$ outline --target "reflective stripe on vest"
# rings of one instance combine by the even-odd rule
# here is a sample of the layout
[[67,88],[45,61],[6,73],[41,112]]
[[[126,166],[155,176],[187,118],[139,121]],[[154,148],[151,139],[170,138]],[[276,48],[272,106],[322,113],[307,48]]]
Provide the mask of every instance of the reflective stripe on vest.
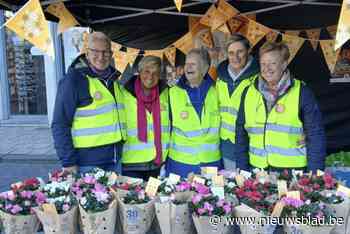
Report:
[[[253,84],[249,88],[245,100],[245,128],[249,136],[249,153],[250,163],[254,166],[260,168],[265,168],[269,166],[286,168],[303,167],[307,166],[306,148],[305,145],[299,145],[303,136],[303,125],[299,118],[299,103],[301,82],[297,80],[293,80],[293,85],[277,102],[270,112],[266,114],[265,104],[263,106],[263,97]],[[282,107],[277,110],[277,106]]]
[[217,93],[214,87],[211,87],[205,97],[204,105],[202,110],[201,119],[198,115],[190,100],[186,90],[183,89],[178,86],[175,86],[170,89],[170,100],[173,122],[173,131],[171,135],[171,140],[169,156],[172,160],[189,165],[197,165],[203,163],[208,163],[220,160],[219,143],[219,136],[220,116]]
[[124,110],[125,108],[123,104],[119,103],[117,105],[113,103],[111,104],[107,104],[109,105],[102,106],[93,110],[77,110],[75,114],[75,117],[89,117],[98,115],[106,113],[112,111],[116,109],[120,110]]
[[228,86],[226,82],[220,79],[218,79],[216,86],[218,93],[219,102],[220,108],[219,107],[221,119],[220,135],[221,139],[227,140],[228,139],[233,143],[235,143],[235,127],[239,106],[240,106],[241,96],[245,88],[250,85],[250,83],[257,77],[255,75],[251,77],[240,82],[231,95],[229,93]]
[[[154,131],[153,118],[152,114],[146,111],[147,126],[143,126],[147,128],[147,142],[141,142],[138,138],[137,110],[138,106],[136,97],[132,95],[129,91],[122,87],[122,92],[124,95],[124,103],[127,108],[126,114],[127,130],[127,137],[123,149],[122,159],[122,163],[127,164],[142,163],[146,163],[151,161],[155,159],[156,155],[156,148],[154,142],[154,138],[155,136]],[[169,98],[168,89],[164,89],[160,94],[159,98],[160,106],[161,132],[162,154],[162,158],[164,162],[168,154],[170,138],[169,105]]]
[[[77,108],[74,117],[71,130],[74,148],[84,148],[95,147],[115,143],[121,140],[126,135],[125,126],[124,105],[122,101],[119,84],[116,82],[113,83],[114,87],[114,98],[110,91],[96,78],[92,78],[86,75],[89,85],[89,93],[92,98],[92,102],[86,106]],[[118,102],[116,105],[116,99]]]

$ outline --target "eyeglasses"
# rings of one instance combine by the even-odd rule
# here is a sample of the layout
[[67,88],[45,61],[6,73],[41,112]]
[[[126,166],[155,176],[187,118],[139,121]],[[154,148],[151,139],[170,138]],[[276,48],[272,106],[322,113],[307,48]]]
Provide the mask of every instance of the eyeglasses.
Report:
[[106,57],[110,57],[112,53],[111,51],[103,50],[98,50],[90,48],[87,49],[91,52],[92,55],[96,57],[97,56],[100,54],[102,54],[102,56]]

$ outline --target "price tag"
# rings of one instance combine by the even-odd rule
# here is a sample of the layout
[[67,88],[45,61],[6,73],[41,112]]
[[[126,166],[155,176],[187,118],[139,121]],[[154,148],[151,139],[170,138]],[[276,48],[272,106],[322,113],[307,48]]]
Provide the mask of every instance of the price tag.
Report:
[[212,178],[212,182],[214,186],[220,187],[224,187],[224,179],[223,175],[217,176],[219,175],[214,175]]
[[288,191],[286,194],[287,197],[296,199],[300,200],[300,191]]
[[244,184],[245,178],[241,175],[236,175],[235,178],[236,182],[239,187],[242,187]]
[[211,190],[213,194],[214,195],[219,197],[219,199],[225,199],[224,190],[224,188],[222,187],[212,187]]
[[244,176],[246,179],[250,178],[252,174],[253,173],[244,170],[240,170],[240,175]]
[[150,196],[155,196],[158,190],[159,185],[161,184],[161,181],[153,177],[150,177],[147,183],[145,190],[146,194]]
[[350,197],[350,189],[349,188],[342,185],[338,185],[337,191],[341,192],[345,194],[349,197]]
[[202,178],[198,176],[194,176],[193,181],[195,183],[201,184],[205,185],[205,179]]
[[173,184],[177,184],[179,182],[181,177],[179,175],[172,173],[170,173],[169,176],[168,180]]
[[201,167],[201,171],[202,175],[217,175],[218,171],[217,167]]
[[279,198],[284,195],[288,192],[287,183],[285,180],[278,180],[277,183],[278,190],[278,194]]
[[271,214],[272,217],[280,217],[280,216],[282,212],[284,207],[284,203],[280,201],[278,201],[275,205],[273,210]]
[[324,172],[323,171],[318,169],[316,173],[317,173],[317,176],[323,176],[324,174]]
[[42,205],[42,206],[44,213],[46,213],[52,215],[56,215],[54,216],[58,215],[58,213],[54,204],[45,203],[45,204]]

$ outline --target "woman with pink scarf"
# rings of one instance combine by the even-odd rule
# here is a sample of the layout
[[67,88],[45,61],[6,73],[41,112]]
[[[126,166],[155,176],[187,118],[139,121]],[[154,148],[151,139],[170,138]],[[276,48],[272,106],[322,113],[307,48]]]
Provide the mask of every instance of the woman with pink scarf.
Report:
[[161,59],[155,56],[145,56],[138,65],[139,75],[133,77],[124,85],[123,92],[126,111],[126,119],[127,139],[123,147],[122,162],[122,174],[126,176],[141,178],[148,181],[149,176],[156,177],[160,174],[160,169],[168,154],[168,149],[170,132],[168,94],[168,88],[166,80],[160,79],[161,63]]

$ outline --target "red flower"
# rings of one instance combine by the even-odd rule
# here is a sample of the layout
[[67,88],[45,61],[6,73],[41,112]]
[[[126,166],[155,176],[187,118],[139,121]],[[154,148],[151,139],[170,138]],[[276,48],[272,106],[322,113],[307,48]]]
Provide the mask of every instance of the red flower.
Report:
[[310,179],[306,177],[302,177],[304,178],[299,179],[298,183],[303,186],[305,186],[309,184],[310,183]]
[[256,181],[251,179],[248,179],[244,181],[244,186],[242,186],[246,189],[251,190],[255,190],[257,189],[257,185]]
[[128,183],[124,183],[120,185],[119,188],[123,190],[129,190],[129,184]]
[[245,192],[243,188],[237,188],[235,189],[235,193],[239,199],[240,198],[241,198],[245,196]]
[[325,184],[325,188],[327,189],[331,189],[335,187],[336,181],[329,173],[325,173],[323,176],[323,179]]
[[319,190],[321,186],[318,184],[314,184],[313,187],[313,189],[318,190]]
[[40,183],[38,179],[36,178],[32,178],[24,180],[24,185],[27,186],[32,186],[34,187],[39,185]]
[[262,199],[263,197],[263,196],[260,192],[256,191],[249,191],[251,192],[246,192],[246,196],[251,199],[255,201],[258,201]]
[[314,190],[310,187],[305,186],[304,188],[303,186],[303,190],[305,193],[309,193],[313,191]]
[[283,176],[288,177],[289,175],[289,173],[287,169],[286,168],[283,172]]

